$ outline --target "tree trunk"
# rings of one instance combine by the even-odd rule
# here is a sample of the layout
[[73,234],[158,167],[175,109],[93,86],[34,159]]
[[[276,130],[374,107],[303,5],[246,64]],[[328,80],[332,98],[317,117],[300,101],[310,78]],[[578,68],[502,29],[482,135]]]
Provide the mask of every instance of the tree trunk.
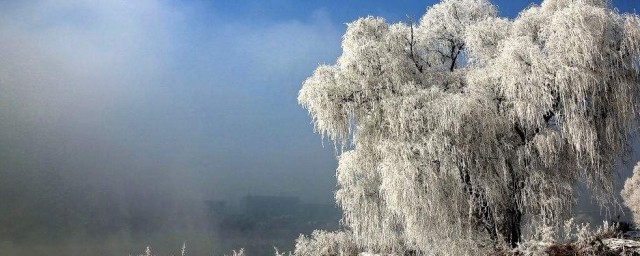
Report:
[[489,204],[483,191],[474,187],[468,170],[459,167],[459,173],[464,191],[470,197],[473,216],[481,228],[485,230],[496,246],[503,243],[515,248],[521,240],[521,226],[523,214],[518,203],[518,199],[522,183],[516,175],[511,163],[507,163],[510,182],[508,182],[509,186],[510,194],[506,207],[501,209]]
[[483,228],[494,242],[494,244],[497,244],[499,238],[496,229],[496,223],[493,212],[492,208],[487,201],[484,192],[473,188],[468,170],[460,168],[460,177],[463,184],[464,191],[470,198],[472,205],[473,216],[481,227]]
[[510,192],[511,192],[509,205],[508,206],[504,213],[505,222],[502,226],[501,232],[505,242],[513,248],[517,246],[521,239],[521,224],[523,215],[518,202],[518,197],[519,199],[521,189],[523,185],[521,179],[516,175],[515,171],[511,162],[507,161],[507,165],[511,182],[510,183]]
[[521,228],[522,214],[516,203],[511,209],[509,209],[505,212],[507,216],[506,216],[506,224],[505,222],[502,234],[505,240],[505,243],[510,245],[513,248],[517,247],[520,241],[521,237]]

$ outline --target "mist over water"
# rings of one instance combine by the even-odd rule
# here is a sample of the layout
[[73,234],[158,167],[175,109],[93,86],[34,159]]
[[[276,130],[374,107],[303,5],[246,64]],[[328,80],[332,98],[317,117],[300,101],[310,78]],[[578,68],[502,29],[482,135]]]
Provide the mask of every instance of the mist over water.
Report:
[[[334,206],[336,160],[333,146],[315,134],[306,111],[297,105],[296,96],[302,82],[320,63],[333,63],[339,54],[344,23],[368,14],[381,15],[393,20],[406,19],[406,13],[418,18],[431,2],[398,1],[394,4],[345,3],[345,8],[327,8],[317,3],[291,5],[296,1],[248,1],[243,5],[213,1],[106,1],[74,0],[70,1],[0,1],[0,255],[125,255],[141,253],[147,245],[160,255],[177,254],[184,241],[189,255],[220,255],[245,246],[251,255],[270,253],[273,245],[289,250],[300,233],[308,234],[315,229],[337,229],[340,212]],[[624,177],[629,173],[638,156],[633,154]],[[338,2],[326,6],[341,6]]]
[[[339,35],[326,15],[319,12],[305,20],[289,20],[256,26],[247,22],[221,22],[222,17],[206,2],[142,1],[68,1],[55,3],[46,1],[3,1],[0,7],[0,153],[0,254],[39,255],[126,255],[140,252],[149,244],[163,255],[182,246],[185,240],[193,256],[206,252],[229,253],[214,246],[221,246],[207,209],[207,200],[221,200],[234,203],[247,194],[294,196],[307,203],[332,203],[335,162],[332,148],[323,148],[305,113],[296,103],[297,89],[309,71],[321,60],[335,58],[339,50]],[[293,232],[288,245],[296,238],[300,231]],[[286,48],[278,43],[288,41]]]

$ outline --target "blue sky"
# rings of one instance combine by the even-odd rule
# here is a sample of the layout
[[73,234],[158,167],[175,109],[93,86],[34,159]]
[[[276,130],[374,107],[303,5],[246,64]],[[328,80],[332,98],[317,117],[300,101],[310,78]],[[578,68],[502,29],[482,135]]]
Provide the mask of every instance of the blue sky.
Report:
[[[305,20],[313,13],[319,10],[323,10],[330,14],[339,24],[351,21],[359,17],[370,15],[383,17],[390,21],[406,21],[407,16],[419,18],[427,7],[439,2],[435,0],[415,1],[404,0],[392,1],[375,0],[367,1],[348,0],[344,1],[331,0],[327,1],[311,1],[277,0],[267,1],[249,0],[247,1],[211,1],[207,3],[208,6],[221,12],[223,17],[228,20],[255,20],[264,22],[285,21],[292,19],[299,20]],[[533,3],[540,4],[540,0],[529,1],[523,0],[502,0],[491,2],[499,7],[500,15],[513,18],[517,13]],[[634,8],[639,10],[640,1],[630,0],[613,0],[613,5],[624,12],[632,12]]]
[[[367,15],[381,16],[390,21],[406,21],[408,16],[418,18],[434,1],[299,1],[295,0],[203,1],[107,1],[70,0],[61,2],[41,1],[0,1],[0,77],[0,144],[7,145],[0,153],[0,175],[17,179],[26,184],[33,178],[54,176],[68,186],[93,187],[104,193],[123,193],[118,188],[151,184],[161,193],[184,197],[211,199],[237,198],[247,193],[297,195],[309,201],[331,201],[335,184],[334,172],[336,164],[333,147],[314,134],[308,115],[295,101],[302,82],[318,64],[335,62],[340,53],[340,42],[346,23]],[[512,17],[531,3],[527,1],[495,1],[502,16]],[[617,0],[612,3],[624,13],[640,8],[639,0]]]

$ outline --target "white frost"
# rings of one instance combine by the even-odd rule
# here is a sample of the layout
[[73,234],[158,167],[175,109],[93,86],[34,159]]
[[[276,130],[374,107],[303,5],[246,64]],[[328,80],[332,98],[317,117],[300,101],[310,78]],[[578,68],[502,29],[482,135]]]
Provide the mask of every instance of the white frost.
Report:
[[390,253],[411,250],[428,254],[476,254],[498,247],[507,247],[523,238],[520,229],[526,227],[532,230],[551,225],[562,225],[574,205],[574,189],[579,179],[585,180],[601,203],[612,199],[613,163],[628,150],[627,140],[637,114],[640,78],[640,17],[620,14],[604,0],[546,0],[539,6],[531,6],[513,20],[498,18],[496,8],[486,0],[445,0],[428,9],[418,24],[387,24],[382,18],[366,17],[350,23],[343,38],[343,52],[335,65],[321,66],[305,81],[298,98],[299,103],[308,109],[318,132],[329,137],[340,150],[336,198],[344,211],[343,223],[351,231],[358,246],[368,251]]

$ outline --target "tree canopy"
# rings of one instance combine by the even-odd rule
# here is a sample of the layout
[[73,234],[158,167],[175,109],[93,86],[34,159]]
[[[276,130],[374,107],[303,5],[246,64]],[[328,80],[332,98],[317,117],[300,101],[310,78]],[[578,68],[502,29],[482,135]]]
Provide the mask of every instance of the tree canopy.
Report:
[[497,18],[497,8],[486,0],[444,0],[428,9],[418,23],[386,23],[383,18],[367,17],[349,23],[342,44],[342,54],[334,65],[321,65],[303,84],[297,101],[310,112],[316,130],[334,142],[339,152],[336,199],[344,212],[343,221],[358,245],[369,250],[385,252],[411,251],[441,254],[454,247],[472,253],[492,248],[515,246],[538,228],[560,225],[571,213],[576,185],[581,181],[586,183],[600,203],[613,199],[614,164],[629,150],[628,136],[636,127],[640,78],[640,18],[636,15],[618,13],[606,0],[545,0],[540,6],[532,5],[513,19]]

